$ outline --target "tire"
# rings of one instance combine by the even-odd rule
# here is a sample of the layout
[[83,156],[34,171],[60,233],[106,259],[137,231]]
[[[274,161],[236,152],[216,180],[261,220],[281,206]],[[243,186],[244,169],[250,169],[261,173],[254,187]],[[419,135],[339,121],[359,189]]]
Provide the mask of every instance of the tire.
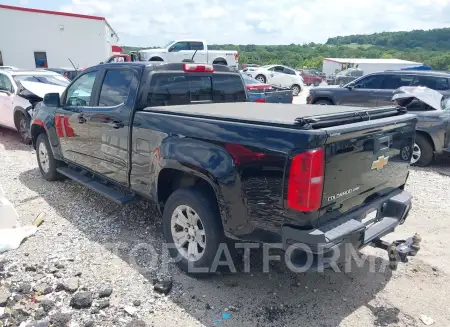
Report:
[[320,82],[318,81],[314,81],[314,84],[312,84],[316,87],[320,85]]
[[291,88],[291,89],[293,92],[293,96],[297,96],[299,95],[301,91],[301,87],[298,85],[293,85]]
[[415,166],[421,167],[425,167],[429,165],[433,162],[434,156],[433,146],[426,137],[420,134],[416,134],[415,145],[414,143],[413,154],[411,161],[411,164]]
[[333,104],[330,100],[322,99],[324,100],[319,100],[313,104],[320,105],[333,105]]
[[227,66],[227,63],[224,61],[216,61],[218,62],[213,62],[213,65],[222,65]]
[[38,136],[36,143],[36,154],[39,167],[42,176],[45,180],[50,181],[54,181],[59,180],[65,177],[59,173],[55,170],[60,166],[60,162],[54,158],[51,147],[49,143],[48,138],[46,134],[43,133]]
[[262,83],[266,83],[266,79],[264,75],[260,74],[258,75],[254,78]]
[[[215,198],[213,199],[205,190],[194,188],[186,188],[178,190],[171,194],[166,203],[164,208],[163,219],[163,230],[164,236],[168,244],[175,245],[169,247],[169,252],[172,257],[177,258],[177,264],[181,270],[189,274],[195,275],[202,274],[209,274],[217,252],[221,243],[225,244],[225,238],[218,208]],[[197,243],[186,240],[188,236],[181,237],[184,239],[184,247],[180,245],[183,241],[174,242],[174,233],[178,233],[186,235],[193,232],[195,233],[195,240],[199,237],[202,241]],[[193,230],[192,220],[188,220],[186,212],[191,209],[195,213],[194,217],[199,217],[201,224],[193,224],[198,228]],[[189,254],[190,244],[194,243],[200,257],[196,258]],[[192,271],[191,267],[198,268],[208,267],[208,271],[198,272]],[[178,223],[182,222],[188,226],[189,232]],[[176,214],[177,209],[182,211],[182,216]],[[204,232],[204,236],[199,234],[202,229]],[[182,217],[182,221],[175,217]]]
[[32,143],[32,139],[30,133],[29,124],[24,114],[22,113],[18,113],[15,119],[16,125],[16,127],[20,134],[22,142],[25,144],[29,145]]

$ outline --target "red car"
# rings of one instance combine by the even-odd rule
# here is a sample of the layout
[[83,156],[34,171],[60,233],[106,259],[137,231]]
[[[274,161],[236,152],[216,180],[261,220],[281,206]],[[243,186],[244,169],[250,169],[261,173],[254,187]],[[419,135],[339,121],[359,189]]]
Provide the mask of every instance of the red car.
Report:
[[303,79],[305,85],[309,86],[311,85],[318,86],[322,83],[323,79],[324,78],[320,76],[315,74],[314,73],[307,70],[301,70],[301,75]]
[[271,85],[270,84],[262,83],[259,81],[243,74],[242,76],[247,89],[247,91],[258,90],[269,90],[273,89]]

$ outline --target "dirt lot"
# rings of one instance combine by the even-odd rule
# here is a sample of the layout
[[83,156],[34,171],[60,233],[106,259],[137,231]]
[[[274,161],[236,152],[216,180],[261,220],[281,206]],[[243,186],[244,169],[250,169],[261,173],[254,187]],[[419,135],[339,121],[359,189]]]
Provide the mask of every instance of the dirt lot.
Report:
[[[161,268],[161,263],[152,264],[152,260],[144,248],[137,248],[136,244],[145,243],[159,249],[162,242],[160,218],[154,206],[141,202],[122,207],[71,181],[47,183],[40,177],[33,148],[20,144],[18,134],[0,128],[0,183],[20,214],[22,222],[28,222],[40,212],[46,212],[46,219],[37,234],[28,240],[17,250],[0,256],[0,260],[9,270],[2,282],[4,288],[23,282],[29,282],[34,289],[50,286],[47,296],[55,305],[38,317],[45,323],[50,318],[56,324],[58,313],[71,320],[70,326],[144,326],[144,322],[149,326],[237,326],[241,327],[268,326],[426,326],[422,320],[435,326],[450,326],[450,260],[446,251],[450,246],[450,207],[448,199],[450,188],[450,159],[440,159],[438,163],[427,169],[412,168],[407,188],[414,196],[414,206],[406,223],[399,228],[396,234],[399,239],[419,232],[424,240],[421,252],[408,263],[400,266],[396,272],[378,269],[386,263],[387,256],[384,252],[370,248],[364,249],[364,253],[373,259],[377,258],[377,268],[375,272],[366,265],[349,273],[334,273],[294,274],[280,265],[273,265],[270,274],[263,274],[257,253],[250,273],[220,275],[205,279],[195,279],[187,276],[170,264],[168,270]],[[107,306],[95,299],[92,309],[72,309],[69,305],[72,295],[69,291],[56,292],[55,287],[59,282],[75,276],[79,281],[79,290],[92,293],[95,298],[104,287],[111,287],[113,291]],[[166,296],[156,293],[153,284],[155,278],[162,280],[173,279],[173,290]],[[27,320],[31,320],[34,314],[23,310]]]

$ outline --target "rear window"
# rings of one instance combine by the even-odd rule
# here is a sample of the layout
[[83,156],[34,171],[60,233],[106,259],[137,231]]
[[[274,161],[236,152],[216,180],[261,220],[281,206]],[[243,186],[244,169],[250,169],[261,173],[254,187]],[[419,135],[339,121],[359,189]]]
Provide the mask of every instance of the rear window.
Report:
[[222,74],[202,75],[197,74],[193,75],[182,73],[156,73],[152,78],[147,102],[147,106],[163,106],[180,105],[200,103],[223,102],[246,102],[246,93],[241,78],[237,75]]
[[449,86],[448,79],[444,77],[426,76],[416,76],[413,83],[413,86],[422,86],[427,87],[431,89],[438,90],[438,91],[449,90]]

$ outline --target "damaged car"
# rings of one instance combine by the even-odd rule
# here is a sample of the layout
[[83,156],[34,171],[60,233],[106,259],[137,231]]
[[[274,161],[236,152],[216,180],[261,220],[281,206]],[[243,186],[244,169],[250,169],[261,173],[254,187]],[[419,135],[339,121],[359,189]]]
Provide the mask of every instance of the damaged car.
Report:
[[29,131],[30,122],[38,105],[47,93],[62,93],[70,81],[63,76],[55,72],[40,70],[32,70],[28,71],[18,70],[6,70],[0,72],[0,126],[15,130],[20,133],[22,141],[26,144],[31,144],[31,139]]
[[450,99],[443,96],[440,92],[424,87],[414,87],[409,86],[401,87],[394,91],[393,101],[400,106],[405,108],[410,112],[416,114],[418,118],[418,122],[416,126],[416,137],[412,152],[411,164],[422,167],[428,166],[432,163],[436,156],[446,153],[450,153]]

